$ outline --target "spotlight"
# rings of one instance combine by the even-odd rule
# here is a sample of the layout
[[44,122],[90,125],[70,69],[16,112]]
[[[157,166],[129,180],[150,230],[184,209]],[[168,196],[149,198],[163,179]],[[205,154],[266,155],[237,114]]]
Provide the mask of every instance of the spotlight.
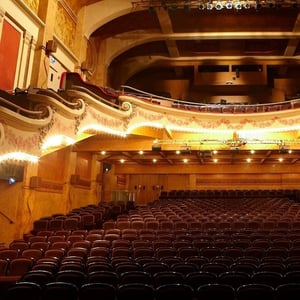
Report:
[[174,0],[171,5],[170,9],[173,10],[177,10],[178,7],[177,2],[178,1]]
[[184,3],[184,10],[187,12],[191,10],[190,3],[191,2],[186,0]]
[[218,10],[221,10],[223,7],[222,3],[220,2],[221,1],[217,2],[215,7],[217,11]]
[[245,2],[244,5],[245,10],[246,9],[250,9],[251,6],[249,2]]
[[242,4],[239,2],[238,1],[235,5],[235,9],[240,10],[242,9]]
[[199,11],[200,10],[204,10],[205,9],[205,5],[202,3],[201,2],[198,6]]
[[150,13],[154,13],[155,11],[155,10],[154,6],[150,5],[148,9]]
[[269,8],[274,8],[275,6],[276,5],[272,2],[269,2],[268,5]]
[[255,5],[255,9],[258,10],[260,10],[262,6],[260,3],[256,3]]
[[207,10],[212,10],[213,8],[213,4],[211,3],[207,3]]
[[162,5],[162,6],[164,10],[168,10],[168,6],[165,0],[164,2],[163,0]]
[[226,9],[232,9],[233,7],[233,6],[232,2],[227,2],[225,5]]

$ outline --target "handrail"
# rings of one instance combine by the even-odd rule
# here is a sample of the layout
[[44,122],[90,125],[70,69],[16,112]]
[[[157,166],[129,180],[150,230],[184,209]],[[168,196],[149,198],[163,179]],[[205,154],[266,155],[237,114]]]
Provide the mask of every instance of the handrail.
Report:
[[41,110],[35,111],[30,110],[23,108],[22,107],[7,100],[1,97],[0,98],[0,102],[5,103],[5,104],[14,108],[16,113],[21,114],[22,112],[26,115],[32,115],[36,116],[41,117],[44,112],[44,111]]
[[96,99],[101,102],[114,108],[119,109],[120,107],[121,106],[117,104],[104,98],[103,98],[92,91],[84,87],[75,85],[72,85],[72,88],[75,90],[87,93],[88,94]]
[[[192,109],[196,109],[203,112],[209,112],[232,113],[246,113],[265,112],[277,110],[294,109],[292,108],[300,107],[300,99],[298,98],[280,102],[270,103],[244,104],[221,104],[213,103],[215,104],[198,102],[193,102],[176,99],[160,96],[146,92],[140,90],[126,85],[122,85],[122,95],[130,95],[138,98],[142,98],[142,100],[151,100],[149,101],[163,106],[167,106],[165,102],[159,102],[159,99],[170,103],[169,107],[189,110]],[[129,92],[124,90],[129,90]]]
[[[81,103],[77,101],[78,102],[71,102],[67,100],[60,96],[57,92],[47,89],[39,89],[36,93],[36,94],[41,95],[43,95],[51,97],[55,99],[60,102],[66,106],[71,108],[74,109],[78,109],[78,108]],[[30,93],[29,95],[31,95]]]

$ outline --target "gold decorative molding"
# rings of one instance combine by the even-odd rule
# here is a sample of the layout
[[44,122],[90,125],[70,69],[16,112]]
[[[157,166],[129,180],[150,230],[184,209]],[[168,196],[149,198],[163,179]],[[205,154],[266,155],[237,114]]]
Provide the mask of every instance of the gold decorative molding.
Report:
[[62,1],[58,1],[58,7],[56,17],[55,27],[54,32],[58,37],[70,50],[74,51],[74,44],[76,28],[77,20],[74,20],[73,16],[70,16],[69,10],[66,10],[66,6],[62,5]]
[[39,2],[41,1],[37,0],[23,0],[28,7],[36,14],[38,14]]

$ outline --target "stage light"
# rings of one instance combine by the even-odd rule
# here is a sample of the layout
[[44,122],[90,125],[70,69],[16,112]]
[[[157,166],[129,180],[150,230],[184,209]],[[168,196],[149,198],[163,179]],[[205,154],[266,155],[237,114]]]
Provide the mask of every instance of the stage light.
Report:
[[223,6],[222,2],[218,1],[220,2],[217,2],[215,7],[217,11],[218,10],[220,10],[224,7]]
[[246,9],[250,9],[251,6],[249,2],[245,2],[244,5],[245,10]]
[[233,6],[232,2],[227,2],[225,5],[226,9],[232,9],[233,7]]
[[256,10],[260,10],[262,6],[260,3],[256,3],[255,8]]
[[235,9],[240,10],[242,9],[242,4],[240,2],[236,2],[238,3],[235,3]]
[[191,10],[191,8],[190,3],[191,5],[190,1],[186,0],[184,3],[184,10],[187,12]]
[[212,10],[214,6],[213,7],[213,3],[207,3],[207,7],[206,5],[207,10]]
[[162,6],[164,10],[168,10],[168,6],[166,2],[167,1],[162,1]]
[[274,8],[275,6],[274,2],[269,2],[268,4],[269,8]]
[[199,11],[200,10],[204,10],[205,8],[205,4],[204,3],[200,3],[198,6]]

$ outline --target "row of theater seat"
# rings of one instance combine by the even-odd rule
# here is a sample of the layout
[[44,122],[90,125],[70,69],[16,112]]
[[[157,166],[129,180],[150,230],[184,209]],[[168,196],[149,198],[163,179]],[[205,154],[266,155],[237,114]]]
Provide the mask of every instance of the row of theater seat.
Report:
[[[288,226],[278,226],[280,220],[291,218],[296,219],[300,213],[300,205],[294,201],[286,198],[266,199],[243,199],[239,201],[212,199],[193,200],[189,199],[155,201],[146,207],[137,207],[127,212],[120,210],[114,218],[97,225],[102,228],[83,228],[71,230],[62,229],[33,231],[21,240],[13,241],[6,250],[15,250],[16,258],[3,257],[2,261],[7,262],[6,277],[16,276],[18,282],[31,272],[40,270],[49,271],[54,277],[60,272],[71,275],[72,279],[81,273],[85,279],[94,272],[116,272],[119,276],[123,273],[136,271],[150,273],[152,277],[156,273],[169,272],[167,278],[171,278],[171,274],[179,273],[181,277],[193,272],[197,274],[207,272],[216,275],[219,280],[221,273],[234,273],[241,272],[250,280],[246,283],[259,283],[252,281],[260,274],[270,274],[269,281],[263,282],[275,290],[280,284],[295,283],[300,283],[299,277],[294,276],[291,282],[286,281],[290,273],[298,274],[300,270],[298,264],[300,253],[300,249],[298,244],[300,233],[299,229]],[[276,228],[232,228],[230,220],[248,217],[248,224],[259,216],[262,223],[264,219],[271,215],[277,223]],[[149,218],[161,224],[163,218],[167,218],[173,225],[168,228],[132,228],[132,221],[137,217],[144,225]],[[212,223],[221,224],[221,218],[229,220],[229,226],[222,228],[215,226],[211,228],[203,228],[204,218],[212,218]],[[187,221],[188,218],[193,218],[196,224],[200,224],[202,228],[175,227],[176,220]],[[232,269],[241,258],[254,260],[249,262],[244,261],[243,270]],[[28,268],[21,268],[18,274],[11,270],[17,270],[17,261],[29,262]],[[117,223],[130,219],[129,225],[119,229]],[[45,249],[33,248],[34,243],[44,243]],[[88,207],[89,213],[98,210],[97,206]],[[68,280],[55,277],[54,282]],[[159,286],[152,281],[150,285],[156,289]],[[231,286],[235,291],[237,287],[234,281]],[[80,286],[89,282],[83,281]],[[36,250],[36,258],[32,250]],[[260,246],[253,243],[261,242]],[[181,286],[187,283],[181,282]]]
[[237,189],[211,190],[213,189],[205,190],[178,190],[162,191],[160,195],[160,199],[175,199],[179,198],[184,199],[192,198],[199,199],[211,198],[218,199],[236,199],[238,200],[246,198],[263,198],[288,197],[293,199],[297,198],[298,194],[298,189],[271,189],[273,190],[265,189],[266,190],[258,189],[249,189],[241,190]]
[[21,299],[42,300],[94,300],[98,299],[113,300],[172,300],[218,300],[216,299],[228,300],[294,300],[298,299],[300,288],[300,284],[283,284],[275,288],[264,284],[247,284],[239,286],[236,289],[229,285],[223,284],[205,284],[200,286],[195,290],[190,285],[184,284],[164,284],[156,287],[146,284],[131,283],[127,284],[123,284],[117,287],[103,283],[92,283],[84,284],[79,288],[70,283],[64,282],[52,282],[42,286],[38,284],[30,282],[19,282],[9,288],[4,296],[4,300],[17,300]]

